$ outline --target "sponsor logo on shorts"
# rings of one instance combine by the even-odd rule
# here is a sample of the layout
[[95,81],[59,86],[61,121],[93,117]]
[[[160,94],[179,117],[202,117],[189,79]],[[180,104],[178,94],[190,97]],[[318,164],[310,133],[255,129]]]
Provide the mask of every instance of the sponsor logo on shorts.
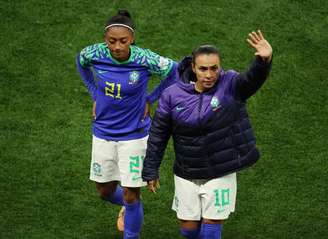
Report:
[[140,179],[141,179],[141,177],[137,175],[135,175],[132,177],[132,181],[136,181]]
[[102,176],[101,171],[101,165],[97,163],[93,163],[93,166],[92,166],[94,174],[97,176]]
[[179,204],[179,200],[177,196],[175,196],[174,199],[174,205],[176,210],[178,210]]

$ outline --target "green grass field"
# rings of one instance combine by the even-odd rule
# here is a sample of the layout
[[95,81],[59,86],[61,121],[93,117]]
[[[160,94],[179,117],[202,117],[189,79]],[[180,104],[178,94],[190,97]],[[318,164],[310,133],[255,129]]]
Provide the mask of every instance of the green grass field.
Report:
[[[262,158],[255,166],[238,174],[238,191],[236,211],[224,225],[223,239],[273,239],[328,238],[328,207],[327,203],[328,163],[327,137],[328,133],[328,80],[328,2],[323,0],[243,0],[239,1],[191,0],[104,1],[66,0],[51,1],[33,0],[26,1],[18,0],[7,1],[1,0],[0,91],[0,238],[66,238],[111,239],[122,238],[115,228],[118,207],[113,207],[98,198],[94,184],[88,180],[91,144],[91,100],[76,70],[74,57],[84,47],[96,42],[101,42],[104,22],[120,8],[125,8],[130,11],[137,25],[136,44],[177,60],[188,54],[199,44],[210,43],[217,45],[222,53],[222,63],[225,69],[245,70],[253,57],[253,51],[247,44],[245,40],[249,31],[261,29],[274,48],[274,62],[271,76],[262,89],[249,102],[249,110]],[[143,190],[145,217],[142,239],[180,238],[175,214],[170,208],[173,194],[172,165],[174,155],[171,145],[166,152],[161,171],[161,189],[155,196]],[[152,86],[159,80],[153,79]]]

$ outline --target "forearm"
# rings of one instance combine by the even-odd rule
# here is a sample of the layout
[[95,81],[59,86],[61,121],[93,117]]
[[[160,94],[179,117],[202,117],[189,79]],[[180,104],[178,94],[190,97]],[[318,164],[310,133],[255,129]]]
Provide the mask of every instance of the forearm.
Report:
[[247,71],[237,76],[236,89],[236,93],[238,97],[242,100],[245,100],[251,96],[256,93],[257,90],[261,87],[268,77],[271,69],[272,60],[271,58],[268,62],[264,59],[257,57],[253,62],[250,67]]
[[155,114],[154,120],[153,120],[148,141],[146,155],[144,162],[143,173],[142,171],[142,176],[145,181],[149,181],[154,180],[159,178],[159,168],[164,155],[167,144],[170,137],[170,127],[167,121],[163,118],[157,114]]
[[153,103],[157,100],[158,100],[163,90],[172,84],[176,82],[176,73],[177,65],[178,64],[174,63],[170,72],[166,78],[162,79],[159,85],[155,87],[155,88],[147,97],[147,101],[152,104]]

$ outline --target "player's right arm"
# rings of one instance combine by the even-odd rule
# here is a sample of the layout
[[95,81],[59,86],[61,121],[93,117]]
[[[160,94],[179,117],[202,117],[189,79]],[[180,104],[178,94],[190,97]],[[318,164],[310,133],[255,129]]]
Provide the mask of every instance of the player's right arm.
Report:
[[95,49],[97,45],[93,45],[85,48],[77,55],[76,60],[77,70],[78,68],[79,73],[93,100],[94,101],[96,101],[96,96],[97,88],[93,73],[91,68],[92,66],[91,61],[95,51]]

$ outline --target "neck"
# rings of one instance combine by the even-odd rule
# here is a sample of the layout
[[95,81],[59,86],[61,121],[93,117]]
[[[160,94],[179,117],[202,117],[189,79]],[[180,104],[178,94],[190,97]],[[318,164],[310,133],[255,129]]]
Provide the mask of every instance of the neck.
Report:
[[200,93],[202,93],[204,91],[203,87],[200,86],[197,80],[194,85],[195,92],[196,91]]

